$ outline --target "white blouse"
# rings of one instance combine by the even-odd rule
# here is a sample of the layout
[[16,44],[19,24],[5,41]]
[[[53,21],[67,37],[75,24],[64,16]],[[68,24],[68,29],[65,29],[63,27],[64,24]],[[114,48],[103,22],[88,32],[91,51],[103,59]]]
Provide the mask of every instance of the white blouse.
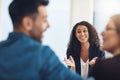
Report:
[[89,59],[85,62],[81,59],[83,58],[80,58],[81,64],[81,77],[86,78],[87,78],[88,74],[89,66],[88,61],[89,63]]

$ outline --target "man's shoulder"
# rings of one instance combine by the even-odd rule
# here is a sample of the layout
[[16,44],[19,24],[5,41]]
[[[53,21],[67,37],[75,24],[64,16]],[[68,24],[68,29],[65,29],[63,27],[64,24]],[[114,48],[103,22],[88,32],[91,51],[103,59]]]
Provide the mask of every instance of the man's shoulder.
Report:
[[41,55],[43,55],[46,56],[44,55],[48,56],[52,55],[54,52],[49,46],[45,45],[41,45],[43,44],[39,45],[39,53],[40,51]]
[[46,55],[47,54],[54,53],[54,51],[47,45],[45,45],[40,42],[34,41],[35,40],[30,40],[27,45],[27,46],[31,47],[30,46],[34,48],[36,52],[41,53],[41,55]]

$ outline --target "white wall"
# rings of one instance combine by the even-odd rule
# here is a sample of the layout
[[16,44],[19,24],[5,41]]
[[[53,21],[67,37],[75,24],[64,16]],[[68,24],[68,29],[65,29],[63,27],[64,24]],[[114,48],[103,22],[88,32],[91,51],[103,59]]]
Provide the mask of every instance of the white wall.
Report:
[[8,12],[8,6],[12,0],[2,0],[2,5],[1,12],[2,10],[1,16],[2,20],[1,23],[2,21],[1,26],[2,24],[0,32],[1,32],[0,36],[1,34],[0,38],[0,42],[2,40],[5,40],[7,37],[10,31],[11,32],[13,30],[12,25]]
[[110,17],[111,16],[115,14],[120,14],[120,4],[119,6],[120,0],[95,0],[95,5],[94,12],[95,10],[94,20],[94,24],[99,34],[104,30],[107,23]]
[[63,60],[63,59],[66,55],[67,44],[69,39],[69,37],[68,33],[70,25],[69,26],[70,22],[69,24],[70,16],[70,0],[50,0],[50,3],[48,7],[48,15],[49,13],[48,19],[50,23],[50,28],[45,32],[45,36],[43,42],[44,40],[44,44],[47,44],[51,46],[57,54],[62,62]]
[[73,25],[77,24],[76,23],[84,20],[90,22],[92,25],[93,21],[93,8],[94,0],[71,0],[71,11],[70,24],[70,25],[72,29]]
[[2,24],[1,19],[1,3],[2,5],[1,0],[0,1],[0,39],[2,36],[2,28],[1,30],[2,25],[1,22]]

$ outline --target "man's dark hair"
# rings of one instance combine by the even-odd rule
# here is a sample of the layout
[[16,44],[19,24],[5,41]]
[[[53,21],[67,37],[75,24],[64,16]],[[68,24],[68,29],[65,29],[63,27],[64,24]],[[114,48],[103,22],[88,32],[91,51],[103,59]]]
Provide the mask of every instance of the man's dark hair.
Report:
[[38,8],[40,5],[47,6],[49,2],[48,0],[13,0],[9,6],[9,13],[13,23],[14,27],[17,27],[21,25],[21,20],[22,22],[23,17],[28,16],[32,17],[34,15],[38,13]]

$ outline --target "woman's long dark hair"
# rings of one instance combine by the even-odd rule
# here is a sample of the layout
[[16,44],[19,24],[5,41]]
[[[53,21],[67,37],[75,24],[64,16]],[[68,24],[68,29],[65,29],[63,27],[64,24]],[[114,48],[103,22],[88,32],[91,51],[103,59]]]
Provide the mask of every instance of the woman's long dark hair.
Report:
[[99,40],[98,35],[94,27],[89,23],[85,21],[83,21],[78,23],[73,27],[70,38],[70,40],[68,44],[68,46],[67,53],[74,54],[79,54],[80,53],[81,45],[81,44],[76,37],[76,28],[81,25],[83,25],[87,27],[89,35],[89,40],[90,46],[95,45],[93,46],[99,47],[100,45],[100,44]]

